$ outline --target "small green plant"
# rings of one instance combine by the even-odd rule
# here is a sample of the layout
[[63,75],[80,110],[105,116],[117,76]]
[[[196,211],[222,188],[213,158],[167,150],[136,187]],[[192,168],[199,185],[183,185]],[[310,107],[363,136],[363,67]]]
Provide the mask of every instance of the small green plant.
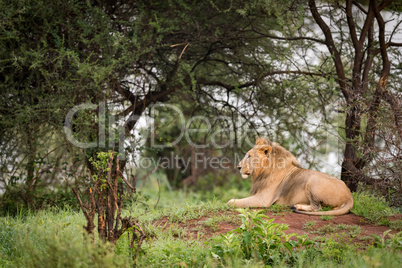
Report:
[[322,219],[320,220],[327,221],[331,220],[335,217],[331,215],[324,215],[320,217]]
[[349,225],[343,224],[335,225],[331,224],[325,225],[319,228],[314,228],[314,224],[317,222],[312,221],[314,222],[306,222],[304,226],[303,225],[303,229],[311,233],[320,235],[324,235],[342,231],[345,231],[351,237],[357,237],[361,232],[361,227],[356,225]]
[[304,224],[303,229],[307,231],[311,231],[313,228],[313,227],[316,223],[316,221],[308,221]]
[[323,235],[331,233],[333,233],[338,229],[336,228],[331,224],[327,224],[329,225],[325,225],[320,228],[317,229],[313,231],[310,231],[310,233],[319,234],[319,235]]
[[347,235],[343,233],[339,234],[334,234],[330,239],[325,239],[325,243],[322,245],[322,249],[323,257],[336,263],[340,264],[344,264],[346,260],[352,258],[355,254],[357,249],[351,244],[351,239],[347,237]]
[[[377,248],[389,248],[391,247],[395,249],[400,250],[402,249],[402,232],[400,232],[394,235],[390,234],[391,230],[387,230],[380,236],[375,234],[371,234],[374,239],[374,246]],[[388,234],[389,239],[385,239]]]
[[389,224],[390,227],[397,230],[402,230],[402,220],[398,220],[396,221],[390,221]]
[[321,209],[321,211],[329,211],[333,209],[333,207],[331,206],[322,206]]
[[275,205],[271,205],[269,208],[270,211],[277,215],[284,215],[286,213],[292,213],[292,209],[290,207],[283,205],[277,204],[273,204]]
[[253,211],[246,209],[237,209],[241,214],[238,215],[242,220],[241,226],[235,230],[223,235],[219,238],[215,239],[211,255],[218,261],[225,265],[228,259],[241,256],[240,257],[246,260],[255,259],[261,260],[266,265],[275,265],[284,263],[289,264],[294,263],[296,259],[295,255],[297,251],[296,249],[302,250],[307,248],[315,243],[307,238],[304,234],[300,236],[294,233],[286,234],[283,232],[288,229],[288,225],[273,223],[274,219],[270,219],[265,215],[263,210]]
[[187,235],[187,229],[185,228],[183,228],[176,224],[171,224],[168,229],[165,230],[174,237],[183,238]]
[[360,238],[359,239],[359,240],[364,241],[371,241],[375,239],[371,236],[365,236]]
[[213,232],[217,231],[219,228],[218,223],[220,222],[219,219],[213,217],[208,219],[203,222],[203,225],[210,228]]
[[355,237],[359,236],[361,233],[361,227],[356,225],[352,225],[349,229],[348,234],[349,232],[350,237],[354,238]]
[[239,217],[235,217],[231,214],[217,214],[219,215],[214,215],[211,217],[202,222],[204,226],[211,228],[212,231],[214,232],[218,230],[219,224],[219,223],[226,222],[232,224],[238,225],[241,224]]

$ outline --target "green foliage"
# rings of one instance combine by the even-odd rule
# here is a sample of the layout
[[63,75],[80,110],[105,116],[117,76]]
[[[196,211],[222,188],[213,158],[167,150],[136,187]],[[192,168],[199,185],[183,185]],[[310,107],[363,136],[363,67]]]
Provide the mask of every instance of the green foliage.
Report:
[[140,267],[202,267],[208,263],[208,252],[202,244],[196,241],[187,241],[183,239],[177,239],[169,233],[160,236],[159,239],[150,243],[146,243],[143,247],[144,253],[138,263]]
[[52,237],[41,237],[37,242],[44,246],[38,249],[28,240],[24,240],[21,242],[24,246],[20,249],[26,254],[20,264],[24,267],[105,267],[128,267],[130,264],[130,259],[114,254],[114,246],[101,244],[92,244],[89,238],[80,243],[76,243],[72,244],[69,240],[70,236],[56,236]]
[[[109,167],[109,163],[111,166],[113,163],[113,158],[117,155],[113,152],[97,152],[95,157],[90,157],[88,161],[92,167],[94,174],[91,174],[92,177],[94,181],[89,183],[95,183],[95,185],[99,179],[100,184],[99,185],[99,189],[101,192],[103,191],[108,187],[107,183],[108,177],[107,179],[108,173],[112,172],[111,171],[111,167]],[[89,186],[94,188],[94,185]]]
[[[386,230],[381,236],[374,234],[370,235],[375,238],[374,239],[374,246],[377,248],[389,248],[398,250],[402,250],[402,232],[392,235],[394,234],[389,234],[391,230]],[[389,239],[386,239],[386,238],[388,234]]]
[[282,215],[286,213],[291,213],[293,212],[292,209],[291,209],[287,206],[282,205],[278,204],[274,204],[269,207],[269,210],[273,212],[275,216],[276,215]]
[[347,234],[351,237],[353,238],[357,236],[361,233],[361,227],[357,225],[353,225],[339,224],[340,225],[327,224],[319,228],[314,227],[315,222],[306,222],[303,228],[304,229],[309,232],[315,234],[323,235],[342,232]]
[[320,220],[327,221],[331,220],[335,217],[334,216],[328,215],[324,215],[320,217],[322,219]]
[[235,225],[239,225],[241,224],[241,220],[237,217],[231,214],[217,214],[219,215],[214,215],[203,222],[203,225],[207,227],[211,228],[212,231],[217,231],[219,223],[227,222],[228,223]]
[[308,231],[312,230],[313,227],[316,223],[316,221],[309,221],[305,222],[305,223],[303,227],[304,230]]
[[97,153],[97,157],[95,160],[94,158],[90,158],[89,161],[92,165],[96,171],[99,171],[106,174],[109,170],[108,167],[108,162],[110,159],[114,154],[113,152],[99,152]]
[[397,253],[394,251],[385,250],[377,249],[373,249],[367,251],[363,256],[355,257],[351,258],[346,267],[352,267],[356,268],[363,267],[385,267],[390,268],[397,267],[401,266],[402,262],[402,255]]
[[[248,260],[252,258],[262,260],[265,265],[292,264],[296,261],[296,249],[301,250],[307,250],[315,244],[305,236],[300,236],[294,233],[289,234],[285,234],[284,230],[288,229],[287,225],[273,223],[274,219],[270,219],[264,214],[262,210],[249,212],[248,209],[238,209],[242,222],[241,226],[235,230],[214,240],[214,244],[212,252],[213,257],[225,265],[231,258],[242,258]],[[295,237],[295,240],[290,238]]]
[[199,178],[197,186],[194,191],[200,194],[203,200],[210,200],[215,198],[226,202],[233,198],[238,198],[245,197],[249,196],[250,186],[250,182],[239,178],[239,174],[231,171],[223,171],[225,172],[208,173],[203,176]]
[[185,222],[189,220],[196,219],[205,216],[209,213],[216,211],[221,211],[230,209],[223,203],[215,201],[213,202],[203,202],[195,204],[191,204],[187,203],[179,207],[175,207],[165,208],[162,213],[162,216],[166,216],[171,222]]
[[16,215],[22,211],[26,211],[28,210],[35,211],[49,208],[72,209],[78,212],[79,208],[78,202],[71,189],[64,189],[61,187],[56,187],[52,189],[43,188],[39,187],[33,191],[28,192],[25,186],[18,184],[13,186],[9,186],[8,190],[4,194],[0,196],[0,215],[6,216],[7,215],[12,216]]
[[357,248],[353,247],[353,244],[351,242],[350,238],[349,238],[344,234],[339,234],[341,235],[336,235],[335,234],[337,242],[333,239],[326,239],[325,242],[325,246],[322,247],[322,258],[324,259],[328,259],[334,262],[335,263],[341,264],[345,264],[347,260],[348,260],[352,259],[355,255],[357,251]]
[[[389,206],[384,197],[377,196],[373,194],[365,192],[353,192],[354,203],[354,207],[350,211],[356,215],[364,217],[373,223],[377,224],[382,225],[390,226],[390,221],[388,217],[399,213],[399,211]],[[397,226],[399,223],[393,223]]]

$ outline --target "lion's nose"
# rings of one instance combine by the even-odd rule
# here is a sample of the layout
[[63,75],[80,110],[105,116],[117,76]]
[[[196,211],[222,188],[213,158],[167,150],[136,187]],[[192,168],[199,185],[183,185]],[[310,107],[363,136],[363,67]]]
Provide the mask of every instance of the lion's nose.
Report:
[[237,167],[240,171],[242,167],[240,166]]

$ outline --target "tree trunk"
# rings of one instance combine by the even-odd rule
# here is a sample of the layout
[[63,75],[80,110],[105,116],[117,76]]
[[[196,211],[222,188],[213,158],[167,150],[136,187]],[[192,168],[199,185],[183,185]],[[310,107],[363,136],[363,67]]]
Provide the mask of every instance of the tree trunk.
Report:
[[357,191],[358,179],[357,174],[355,174],[356,170],[357,170],[356,165],[360,160],[357,155],[357,146],[359,141],[359,137],[361,120],[361,112],[360,108],[356,107],[356,104],[352,104],[355,105],[347,111],[345,123],[346,145],[345,144],[344,157],[342,167],[341,179],[344,181],[351,191]]

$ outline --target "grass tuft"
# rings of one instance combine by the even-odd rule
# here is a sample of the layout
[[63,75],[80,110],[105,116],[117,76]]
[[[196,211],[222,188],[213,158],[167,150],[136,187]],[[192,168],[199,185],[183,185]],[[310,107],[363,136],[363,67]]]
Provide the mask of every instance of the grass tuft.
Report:
[[357,192],[353,193],[354,205],[350,211],[356,215],[365,217],[367,219],[371,222],[375,224],[388,226],[392,225],[397,228],[401,228],[402,222],[391,223],[388,217],[399,213],[399,211],[393,208],[391,208],[384,198],[370,193],[364,192]]

